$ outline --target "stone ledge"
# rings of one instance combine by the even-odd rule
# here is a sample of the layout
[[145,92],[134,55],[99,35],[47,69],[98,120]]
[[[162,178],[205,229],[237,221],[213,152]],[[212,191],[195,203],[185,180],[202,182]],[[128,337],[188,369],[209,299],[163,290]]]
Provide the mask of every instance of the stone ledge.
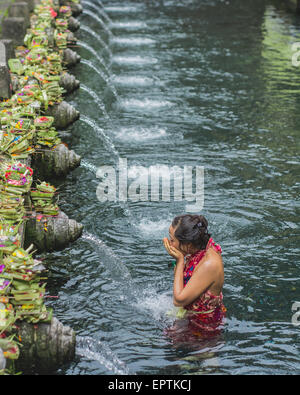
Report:
[[24,17],[5,17],[2,21],[2,38],[7,39],[12,39],[14,46],[23,45],[23,40],[26,33],[26,21]]
[[4,98],[6,99],[11,97],[12,92],[12,88],[10,74],[7,64],[6,49],[4,43],[0,42],[0,98]]

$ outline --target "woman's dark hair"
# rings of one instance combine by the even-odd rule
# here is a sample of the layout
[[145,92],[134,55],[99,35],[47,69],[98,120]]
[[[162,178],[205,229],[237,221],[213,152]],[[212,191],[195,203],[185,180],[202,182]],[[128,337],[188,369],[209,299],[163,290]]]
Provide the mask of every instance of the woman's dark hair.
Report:
[[174,235],[179,240],[180,244],[186,244],[190,243],[196,248],[200,250],[205,249],[209,240],[211,236],[208,232],[207,228],[208,222],[204,216],[198,215],[185,214],[183,215],[177,216],[173,219],[172,224],[172,228],[176,229]]

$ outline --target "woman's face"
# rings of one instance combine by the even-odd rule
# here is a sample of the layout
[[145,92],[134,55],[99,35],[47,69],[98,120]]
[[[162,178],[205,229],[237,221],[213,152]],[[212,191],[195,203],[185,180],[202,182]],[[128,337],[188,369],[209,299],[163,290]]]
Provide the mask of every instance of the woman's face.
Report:
[[177,249],[185,255],[189,254],[188,253],[188,247],[185,245],[181,245],[181,249],[180,246],[180,242],[175,236],[176,227],[175,229],[174,227],[173,229],[172,224],[169,229],[169,238],[170,236],[169,242],[171,246]]

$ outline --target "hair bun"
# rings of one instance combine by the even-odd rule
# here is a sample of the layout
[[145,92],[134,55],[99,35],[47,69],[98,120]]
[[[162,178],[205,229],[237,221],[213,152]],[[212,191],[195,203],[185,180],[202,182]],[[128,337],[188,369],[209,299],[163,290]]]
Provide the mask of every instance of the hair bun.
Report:
[[174,218],[172,222],[172,226],[175,230],[174,236],[179,240],[180,245],[191,244],[198,249],[201,250],[205,249],[209,240],[210,236],[208,232],[208,222],[206,218],[202,215],[198,215],[184,214],[185,215],[180,215]]

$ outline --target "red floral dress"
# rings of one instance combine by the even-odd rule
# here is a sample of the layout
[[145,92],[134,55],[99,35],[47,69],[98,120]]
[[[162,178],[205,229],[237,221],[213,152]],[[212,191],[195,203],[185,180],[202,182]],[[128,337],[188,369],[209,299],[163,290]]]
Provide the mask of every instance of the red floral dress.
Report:
[[[218,296],[214,295],[208,290],[202,294],[193,302],[185,307],[188,312],[187,318],[195,330],[214,331],[222,325],[226,310],[225,306],[223,304],[223,296],[222,291]],[[192,276],[194,270],[205,255],[206,251],[211,247],[221,254],[222,252],[221,246],[215,243],[211,237],[205,250],[201,250],[192,255],[189,255],[186,260],[186,264],[184,270],[184,287],[186,285]]]

